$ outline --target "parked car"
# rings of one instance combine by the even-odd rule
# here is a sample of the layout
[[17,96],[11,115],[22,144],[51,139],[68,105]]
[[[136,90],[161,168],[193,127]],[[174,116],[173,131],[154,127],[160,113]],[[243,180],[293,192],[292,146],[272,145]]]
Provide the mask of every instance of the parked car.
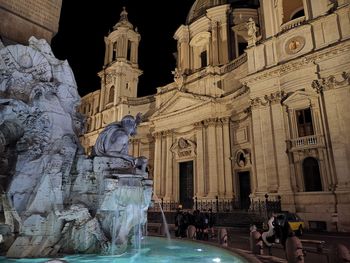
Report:
[[304,222],[297,214],[288,212],[284,212],[276,215],[277,220],[280,225],[284,225],[285,221],[287,221],[292,231],[294,231],[297,235],[301,236],[303,233],[305,227],[305,223]]

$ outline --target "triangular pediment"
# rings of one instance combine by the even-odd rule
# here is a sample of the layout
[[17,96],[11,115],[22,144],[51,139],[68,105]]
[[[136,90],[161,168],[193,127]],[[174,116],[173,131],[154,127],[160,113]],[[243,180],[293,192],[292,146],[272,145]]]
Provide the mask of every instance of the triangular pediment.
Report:
[[179,91],[179,92],[175,93],[173,97],[170,99],[164,104],[154,113],[152,117],[156,117],[162,115],[166,115],[182,111],[186,111],[205,103],[211,100],[210,98],[205,96],[194,94]]
[[291,106],[302,103],[305,104],[305,102],[310,102],[318,98],[317,94],[313,93],[315,92],[311,92],[300,90],[299,90],[288,96],[287,97],[283,102],[283,104],[290,107]]

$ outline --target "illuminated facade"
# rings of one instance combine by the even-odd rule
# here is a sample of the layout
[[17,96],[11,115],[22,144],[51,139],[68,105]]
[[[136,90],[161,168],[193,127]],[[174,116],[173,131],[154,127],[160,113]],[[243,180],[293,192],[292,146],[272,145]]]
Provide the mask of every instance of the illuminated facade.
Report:
[[283,210],[295,211],[308,222],[310,227],[323,224],[330,230],[350,231],[350,223],[350,102],[350,4],[348,0],[329,1],[325,0],[266,0],[254,1],[196,0],[189,12],[186,23],[178,28],[174,36],[177,42],[177,64],[174,72],[174,82],[158,88],[155,95],[137,98],[138,77],[143,73],[138,69],[137,51],[140,35],[127,20],[126,10],[121,13],[121,18],[105,41],[106,45],[105,67],[99,74],[101,78],[101,89],[87,95],[83,99],[81,110],[88,118],[88,130],[82,138],[82,142],[87,151],[91,150],[98,134],[108,123],[120,120],[125,114],[144,113],[144,121],[138,129],[139,133],[132,141],[131,154],[148,156],[150,174],[154,179],[154,192],[166,202],[174,201],[180,203],[186,208],[191,208],[195,197],[200,201],[237,200],[243,209],[258,199],[263,199],[266,192],[271,198],[281,196]]

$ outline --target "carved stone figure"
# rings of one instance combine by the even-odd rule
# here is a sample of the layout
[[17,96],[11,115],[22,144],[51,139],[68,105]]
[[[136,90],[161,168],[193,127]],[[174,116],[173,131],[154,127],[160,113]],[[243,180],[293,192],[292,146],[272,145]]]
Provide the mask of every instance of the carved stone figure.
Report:
[[108,240],[102,231],[99,223],[96,218],[92,218],[88,210],[84,205],[80,204],[72,204],[69,208],[58,213],[59,219],[63,219],[67,222],[64,227],[62,233],[63,237],[61,238],[60,243],[63,252],[88,253],[95,253],[107,248],[108,246]]
[[92,155],[94,156],[115,157],[123,159],[130,163],[131,167],[139,168],[140,170],[145,171],[147,165],[147,161],[144,157],[136,158],[128,154],[129,136],[133,136],[136,135],[136,129],[138,125],[141,121],[141,115],[142,114],[138,113],[135,119],[133,116],[129,115],[124,116],[120,122],[117,122],[107,125],[104,129],[99,135],[94,146]]
[[252,46],[256,46],[255,45],[257,39],[256,34],[257,31],[255,23],[253,19],[251,18],[249,18],[248,22],[246,23],[247,31],[248,29],[247,33],[249,37],[248,43],[248,47]]
[[128,154],[129,136],[133,136],[141,119],[140,113],[135,118],[129,115],[124,117],[122,121],[108,125],[98,138],[94,150],[94,156],[90,157],[84,155],[77,136],[83,132],[84,119],[76,110],[80,100],[73,74],[67,62],[56,59],[46,41],[33,38],[29,40],[29,46],[16,45],[4,47],[0,44],[0,156],[1,174],[7,177],[0,189],[1,199],[5,217],[5,224],[0,225],[0,229],[10,229],[10,236],[1,232],[7,257],[40,257],[55,256],[59,253],[67,252],[92,253],[96,252],[113,253],[123,253],[132,240],[131,234],[146,223],[148,207],[151,201],[152,191],[152,181],[147,179],[147,160],[144,156],[136,158]]

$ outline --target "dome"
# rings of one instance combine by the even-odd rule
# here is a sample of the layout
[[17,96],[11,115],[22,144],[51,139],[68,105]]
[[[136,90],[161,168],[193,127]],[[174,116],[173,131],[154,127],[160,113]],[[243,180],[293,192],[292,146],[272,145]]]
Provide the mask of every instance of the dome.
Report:
[[192,6],[189,12],[186,20],[186,24],[189,24],[193,22],[204,15],[205,15],[207,9],[217,6],[225,4],[230,4],[234,8],[257,8],[259,5],[259,0],[196,0]]
[[191,23],[205,14],[207,9],[220,5],[228,3],[228,1],[226,0],[196,0],[192,6],[189,12],[186,20],[186,24],[187,24]]

